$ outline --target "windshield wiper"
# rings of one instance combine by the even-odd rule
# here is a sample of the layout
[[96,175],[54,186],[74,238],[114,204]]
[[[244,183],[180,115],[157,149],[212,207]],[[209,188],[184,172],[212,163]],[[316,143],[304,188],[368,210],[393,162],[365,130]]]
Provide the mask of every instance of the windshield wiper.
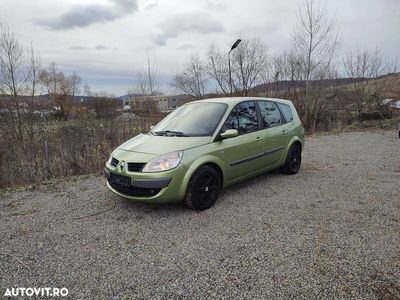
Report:
[[186,135],[182,132],[176,131],[164,130],[166,131],[161,131],[151,132],[156,135],[167,136],[175,136],[184,137],[188,136]]

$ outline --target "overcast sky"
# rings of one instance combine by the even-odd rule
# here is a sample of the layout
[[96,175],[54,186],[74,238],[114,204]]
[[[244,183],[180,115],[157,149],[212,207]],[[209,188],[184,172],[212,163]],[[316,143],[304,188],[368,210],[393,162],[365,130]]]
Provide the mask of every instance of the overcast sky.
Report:
[[[0,0],[0,23],[9,27],[24,45],[29,46],[31,42],[38,53],[44,66],[54,61],[60,70],[70,73],[76,71],[94,92],[104,90],[120,95],[125,94],[133,85],[137,72],[145,66],[146,50],[157,59],[159,71],[166,85],[172,76],[180,69],[191,53],[196,52],[204,55],[211,42],[215,42],[219,47],[228,49],[238,37],[243,38],[256,36],[264,40],[268,46],[270,53],[276,53],[291,46],[290,36],[296,21],[296,12],[302,1],[299,0],[173,0],[17,0]],[[385,55],[393,59],[400,58],[400,0],[328,0],[327,6],[330,13],[336,16],[338,26],[342,34],[341,47],[342,51],[359,47],[373,49],[380,48]]]

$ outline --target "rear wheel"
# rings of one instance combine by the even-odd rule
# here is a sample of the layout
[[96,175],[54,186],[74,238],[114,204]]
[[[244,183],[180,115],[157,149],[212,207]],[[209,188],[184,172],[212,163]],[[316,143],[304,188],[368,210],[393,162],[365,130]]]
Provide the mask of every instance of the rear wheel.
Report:
[[294,174],[298,172],[300,168],[301,164],[301,147],[297,144],[293,144],[289,150],[287,156],[286,161],[283,167],[282,166],[282,171],[286,174]]
[[214,205],[216,201],[221,190],[221,179],[217,171],[213,168],[209,166],[202,166],[193,174],[189,184],[185,197],[184,201],[187,206],[200,210],[204,210],[209,208]]

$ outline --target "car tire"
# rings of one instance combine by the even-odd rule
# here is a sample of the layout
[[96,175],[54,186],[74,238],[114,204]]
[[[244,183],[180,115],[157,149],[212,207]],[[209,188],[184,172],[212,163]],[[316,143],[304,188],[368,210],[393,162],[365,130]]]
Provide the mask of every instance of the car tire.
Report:
[[301,147],[297,144],[293,144],[290,148],[288,152],[287,157],[285,163],[282,168],[282,172],[290,175],[295,174],[299,171],[301,164]]
[[186,205],[197,210],[204,210],[209,208],[214,205],[216,201],[221,190],[221,179],[217,171],[213,167],[207,166],[203,166],[196,170],[192,176],[188,186],[184,201]]

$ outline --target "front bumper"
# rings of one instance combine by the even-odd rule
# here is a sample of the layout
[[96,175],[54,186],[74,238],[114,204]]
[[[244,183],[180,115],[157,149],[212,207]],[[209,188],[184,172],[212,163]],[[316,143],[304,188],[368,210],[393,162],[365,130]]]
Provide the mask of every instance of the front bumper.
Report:
[[[141,188],[147,188],[151,189],[151,188],[155,189],[160,188],[167,188],[170,183],[172,179],[173,178],[147,179],[135,179],[131,178],[131,185],[132,187]],[[106,168],[104,171],[104,175],[109,181],[111,172],[109,172]]]
[[[106,164],[104,174],[107,179],[107,187],[114,193],[125,198],[126,198],[140,202],[155,203],[180,202],[183,198],[186,190],[186,188],[182,186],[182,180],[186,171],[185,167],[182,164],[175,169],[168,171],[156,173],[145,173],[137,172],[133,173],[123,172],[118,172],[118,169]],[[114,174],[130,177],[130,186],[121,186],[110,180],[110,177]]]

